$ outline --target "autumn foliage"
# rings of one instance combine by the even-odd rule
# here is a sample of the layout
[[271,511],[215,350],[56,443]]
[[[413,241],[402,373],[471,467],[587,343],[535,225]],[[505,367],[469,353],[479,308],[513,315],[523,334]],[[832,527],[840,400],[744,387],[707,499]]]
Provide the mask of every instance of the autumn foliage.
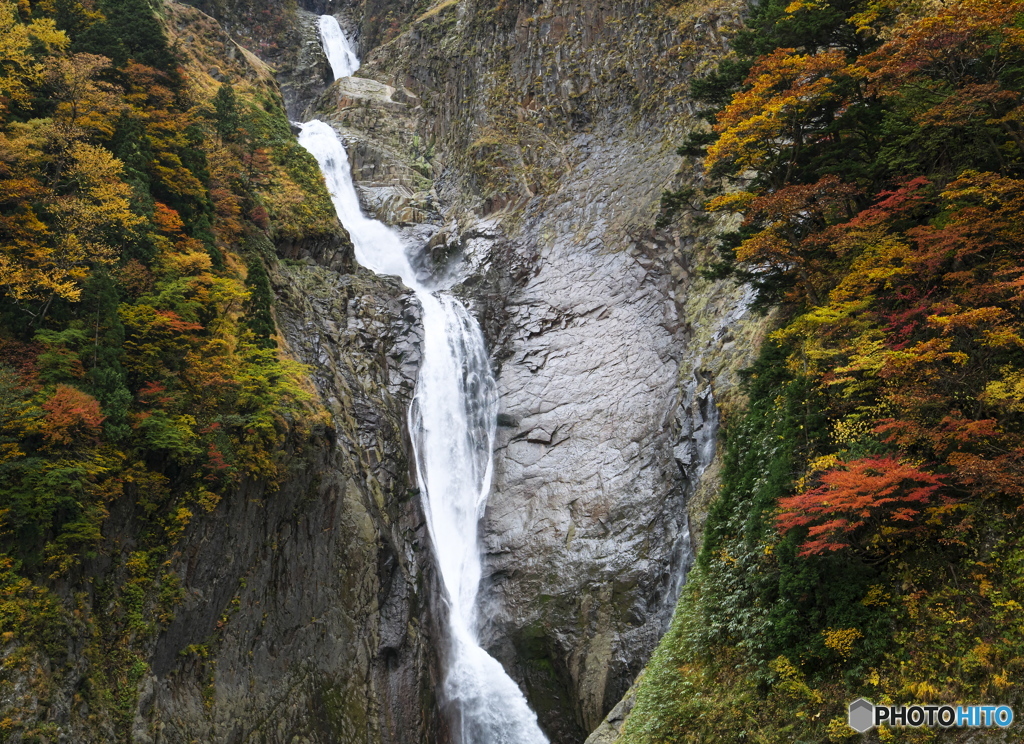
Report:
[[[319,188],[315,164],[297,147],[270,89],[248,88],[240,95],[226,82],[214,102],[197,97],[149,6],[138,0],[20,4],[4,0],[0,5],[0,340],[7,391],[0,428],[7,444],[0,468],[0,508],[5,510],[4,544],[19,545],[25,565],[69,566],[97,535],[105,513],[89,495],[103,491],[102,502],[134,494],[146,471],[174,483],[173,492],[156,498],[153,516],[174,523],[190,491],[229,488],[244,476],[274,478],[274,449],[286,432],[284,420],[303,398],[296,385],[296,370],[275,353],[266,295],[254,307],[245,274],[260,261],[252,252],[275,237],[336,227],[323,189],[303,200],[304,189]],[[280,200],[282,188],[296,198]]]
[[[704,523],[701,549],[669,631],[642,680],[622,734],[626,743],[853,740],[844,703],[859,696],[902,703],[986,699],[1021,706],[1024,645],[1024,221],[1024,0],[765,0],[749,6],[748,26],[732,38],[733,55],[692,86],[711,126],[691,134],[679,149],[688,169],[704,166],[704,212],[738,215],[739,229],[724,236],[711,278],[735,277],[756,289],[756,308],[773,311],[774,328],[746,375],[747,409],[727,419],[722,488]],[[700,213],[697,187],[666,194],[661,222]],[[880,728],[880,741],[956,738],[954,731]]]
[[[911,513],[889,508],[898,493],[921,495],[923,490],[902,487],[871,497],[881,463],[888,462],[894,478],[906,478],[907,462],[919,462],[920,478],[963,505],[929,521],[931,530],[950,540],[976,520],[976,505],[993,499],[1016,509],[1024,486],[1018,396],[1024,335],[1024,270],[1020,258],[1024,201],[1024,32],[1018,27],[1024,4],[1016,0],[962,0],[937,7],[898,8],[890,3],[841,3],[843,16],[829,15],[830,3],[771,4],[760,12],[774,19],[771,33],[792,34],[794,29],[819,29],[837,21],[856,32],[832,31],[845,42],[776,48],[753,61],[738,90],[717,114],[704,166],[728,186],[708,202],[708,210],[740,212],[744,220],[728,261],[739,276],[758,286],[764,302],[784,305],[789,319],[775,335],[793,346],[790,363],[816,383],[833,432],[807,459],[832,457],[845,464],[823,473],[810,469],[803,492],[781,501],[780,530],[807,529],[806,554],[851,548],[853,532],[872,531],[876,547],[888,543],[883,533],[907,531]],[[871,520],[853,519],[854,502]]]
[[[69,645],[59,629],[71,605],[51,592],[59,581],[71,587],[104,583],[103,596],[90,608],[80,596],[74,610],[81,635],[103,651],[92,661],[88,705],[96,715],[109,715],[110,700],[131,701],[142,659],[138,650],[173,613],[176,581],[168,561],[194,514],[211,510],[246,478],[273,490],[280,475],[283,443],[301,441],[310,412],[300,382],[304,371],[277,351],[267,268],[275,239],[332,233],[339,228],[314,160],[294,142],[277,90],[265,76],[226,63],[219,83],[169,43],[164,23],[146,0],[0,2],[0,631],[7,650],[0,677],[38,652],[61,655]],[[6,707],[0,716],[0,739],[52,737],[25,729]],[[112,512],[130,516],[133,534],[127,547],[108,521]],[[120,739],[127,739],[131,721],[126,705],[115,723]],[[29,618],[34,611],[47,618],[48,630]],[[188,13],[182,8],[160,7],[161,13]],[[158,591],[167,600],[155,610]]]
[[98,400],[87,394],[67,385],[58,385],[53,395],[41,406],[45,413],[40,423],[40,432],[49,444],[71,444],[81,438],[91,439],[97,441],[101,433],[103,418]]
[[779,505],[778,528],[783,532],[799,527],[807,527],[807,540],[803,543],[800,554],[804,556],[842,550],[858,544],[859,532],[871,535],[869,544],[857,546],[863,550],[891,552],[899,546],[892,543],[895,536],[904,537],[922,522],[922,516],[936,499],[936,493],[942,485],[942,477],[922,470],[891,457],[870,457],[851,462],[839,461],[819,477],[820,486],[803,493],[781,499]]

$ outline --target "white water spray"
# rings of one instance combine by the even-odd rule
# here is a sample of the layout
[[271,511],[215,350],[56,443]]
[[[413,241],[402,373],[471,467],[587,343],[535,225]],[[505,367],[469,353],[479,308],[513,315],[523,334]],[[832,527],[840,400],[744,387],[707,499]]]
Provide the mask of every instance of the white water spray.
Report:
[[[315,156],[320,165],[341,222],[350,233],[358,262],[379,274],[397,274],[414,293],[422,308],[424,334],[422,360],[409,419],[423,504],[449,608],[451,644],[443,697],[455,706],[460,744],[548,744],[522,692],[497,661],[479,646],[477,635],[476,598],[482,569],[476,531],[490,490],[498,400],[484,340],[478,324],[458,299],[444,291],[432,292],[416,278],[399,235],[385,225],[362,214],[344,147],[332,126],[316,120],[303,124],[298,142]],[[341,44],[351,50],[339,28],[337,37],[324,31],[326,15],[319,26],[330,62],[345,55],[328,45]],[[335,66],[335,77],[348,76],[356,67]]]

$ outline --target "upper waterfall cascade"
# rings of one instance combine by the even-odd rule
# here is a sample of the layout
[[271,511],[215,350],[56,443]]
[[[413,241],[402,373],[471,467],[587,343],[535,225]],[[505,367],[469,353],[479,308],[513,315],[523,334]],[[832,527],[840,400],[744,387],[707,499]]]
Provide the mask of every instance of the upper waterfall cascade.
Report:
[[[548,744],[519,687],[478,643],[476,598],[482,570],[477,532],[491,484],[498,397],[483,336],[474,317],[455,296],[445,291],[434,291],[418,279],[407,256],[407,248],[394,230],[362,213],[351,175],[347,153],[336,131],[329,124],[316,120],[301,125],[300,144],[315,156],[322,170],[339,218],[351,236],[358,262],[378,274],[397,275],[413,291],[423,310],[423,354],[414,396],[408,415],[424,509],[449,607],[450,643],[443,698],[455,706],[461,744]],[[333,16],[320,17],[321,38],[336,78],[352,75],[360,63]]]
[[337,19],[333,16],[325,15],[319,17],[318,24],[319,33],[324,51],[331,66],[335,80],[344,77],[350,76],[359,69],[360,63],[354,46],[344,34]]

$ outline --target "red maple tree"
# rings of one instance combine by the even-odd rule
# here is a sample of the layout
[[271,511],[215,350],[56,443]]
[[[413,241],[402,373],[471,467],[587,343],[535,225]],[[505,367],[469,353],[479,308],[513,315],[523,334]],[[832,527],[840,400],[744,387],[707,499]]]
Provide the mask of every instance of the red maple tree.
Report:
[[820,486],[805,492],[780,499],[780,512],[776,518],[776,525],[783,534],[799,527],[807,527],[807,538],[802,544],[798,555],[807,556],[856,548],[869,553],[919,529],[923,512],[940,498],[937,493],[943,485],[943,476],[927,472],[891,456],[876,456],[838,463],[820,476]]

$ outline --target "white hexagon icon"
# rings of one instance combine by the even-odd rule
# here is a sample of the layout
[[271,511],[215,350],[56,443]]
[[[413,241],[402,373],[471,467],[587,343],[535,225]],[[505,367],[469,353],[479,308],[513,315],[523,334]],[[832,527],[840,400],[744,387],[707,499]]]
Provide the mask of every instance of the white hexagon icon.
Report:
[[874,724],[874,707],[871,702],[863,698],[859,698],[849,704],[848,717],[848,725],[854,730],[861,733],[868,731]]

